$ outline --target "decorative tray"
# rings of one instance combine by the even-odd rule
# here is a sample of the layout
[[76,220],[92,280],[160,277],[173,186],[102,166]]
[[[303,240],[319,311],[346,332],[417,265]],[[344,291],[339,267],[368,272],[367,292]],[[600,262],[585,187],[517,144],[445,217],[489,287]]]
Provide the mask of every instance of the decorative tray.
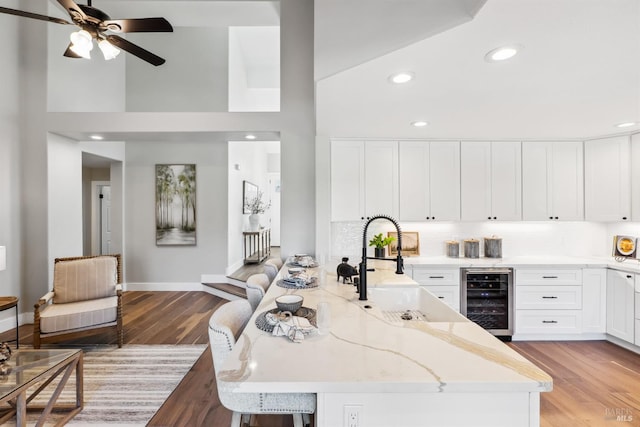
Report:
[[[279,308],[276,308],[263,312],[256,317],[255,323],[258,328],[259,329],[270,333],[273,332],[274,326],[267,322],[266,318],[266,314],[271,313],[276,314],[280,312]],[[301,317],[308,319],[312,325],[317,327],[316,320],[316,310],[308,308],[303,306],[294,313],[293,314],[294,316]]]
[[303,289],[314,288],[318,286],[318,282],[316,277],[312,277],[308,283],[307,283],[303,286],[296,286],[295,284],[288,282],[287,282],[282,279],[280,279],[275,283],[279,286],[288,289]]
[[316,261],[312,261],[314,262],[310,264],[312,265],[302,265],[295,261],[293,261],[288,263],[287,262],[287,266],[292,267],[314,268],[317,268],[319,265],[320,264]]

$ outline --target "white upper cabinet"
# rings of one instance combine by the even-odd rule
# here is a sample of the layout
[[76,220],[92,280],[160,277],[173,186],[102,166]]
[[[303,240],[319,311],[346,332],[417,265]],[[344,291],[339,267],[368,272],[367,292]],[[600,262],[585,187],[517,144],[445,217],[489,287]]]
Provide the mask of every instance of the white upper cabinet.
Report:
[[631,138],[631,210],[632,220],[635,222],[640,221],[640,134],[634,134]]
[[584,220],[583,150],[582,142],[522,142],[522,187],[523,219],[532,221],[545,220],[562,220],[575,221]]
[[398,213],[398,145],[396,141],[353,141],[333,140],[331,144],[331,221],[357,221],[376,214],[385,214],[397,217]]
[[465,221],[500,220],[514,221],[522,219],[521,156],[521,142],[461,142],[461,218]]
[[631,219],[630,183],[631,179],[630,170],[630,149],[629,136],[620,136],[584,142],[585,172],[585,219],[589,221],[625,221]]
[[460,144],[455,142],[400,141],[399,146],[399,217],[401,221],[423,221],[427,220],[446,221],[455,221],[460,219]]

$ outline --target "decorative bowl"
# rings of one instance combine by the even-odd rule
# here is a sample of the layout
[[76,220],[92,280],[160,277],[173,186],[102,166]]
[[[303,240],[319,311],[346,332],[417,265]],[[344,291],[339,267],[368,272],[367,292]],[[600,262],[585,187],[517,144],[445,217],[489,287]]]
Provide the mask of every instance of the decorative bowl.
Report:
[[288,294],[279,296],[275,299],[276,305],[280,311],[288,311],[294,313],[299,310],[302,306],[303,301],[303,297],[301,295],[293,294]]

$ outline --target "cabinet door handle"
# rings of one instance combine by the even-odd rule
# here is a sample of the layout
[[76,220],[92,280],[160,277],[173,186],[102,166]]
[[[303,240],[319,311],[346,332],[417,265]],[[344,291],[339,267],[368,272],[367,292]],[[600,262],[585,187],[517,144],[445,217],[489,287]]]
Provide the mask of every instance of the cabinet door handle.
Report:
[[627,278],[631,278],[634,276],[630,275],[626,275]]
[[547,324],[557,324],[558,322],[554,320],[543,320],[542,323]]
[[627,220],[627,217],[626,216],[621,218],[624,220]]
[[438,296],[439,299],[443,299],[446,298],[442,296]]
[[430,279],[444,279],[444,276],[429,276]]
[[555,296],[542,296],[543,299],[556,299],[559,297]]
[[543,279],[556,279],[559,277],[557,276],[542,276]]

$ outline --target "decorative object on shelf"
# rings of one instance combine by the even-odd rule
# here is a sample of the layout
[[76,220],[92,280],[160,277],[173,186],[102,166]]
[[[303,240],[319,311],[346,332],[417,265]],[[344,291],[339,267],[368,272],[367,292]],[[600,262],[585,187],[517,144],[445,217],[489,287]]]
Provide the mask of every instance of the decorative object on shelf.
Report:
[[349,257],[343,257],[341,264],[338,265],[336,270],[337,280],[338,282],[342,276],[343,284],[347,283],[353,283],[352,277],[358,275],[357,268],[348,264]]
[[191,246],[196,245],[196,164],[156,164],[156,246]]
[[[402,231],[402,256],[419,256],[420,254],[419,233],[411,231]],[[397,256],[397,245],[394,240],[389,246],[389,256]],[[391,231],[386,234],[393,237],[397,240],[397,231]]]
[[7,342],[2,342],[0,345],[0,375],[8,375],[11,371],[11,367],[7,363],[11,356],[12,352]]
[[464,241],[464,257],[467,258],[479,258],[479,241],[476,239],[467,239],[465,240]]
[[455,240],[450,240],[445,242],[446,250],[446,256],[449,257],[454,258],[458,258],[459,256],[459,242]]
[[484,253],[485,257],[490,258],[502,258],[502,239],[494,235],[494,236],[484,238]]
[[397,239],[393,236],[388,236],[384,238],[382,233],[379,233],[372,238],[369,242],[369,246],[375,246],[375,258],[385,258],[385,248]]
[[613,252],[612,256],[618,261],[621,262],[629,258],[636,258],[637,252],[637,239],[636,237],[621,235],[615,235],[613,239]]

